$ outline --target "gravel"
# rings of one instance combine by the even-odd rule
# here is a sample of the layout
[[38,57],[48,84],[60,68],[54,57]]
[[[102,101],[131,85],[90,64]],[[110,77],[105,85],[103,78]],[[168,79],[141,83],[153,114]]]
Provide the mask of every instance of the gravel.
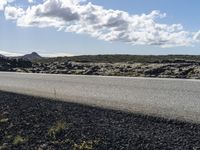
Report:
[[163,149],[170,150],[196,150],[200,149],[200,125],[173,120],[168,120],[161,118],[146,116],[113,110],[102,109],[78,104],[62,102],[53,100],[4,92],[0,92],[0,150],[13,150],[17,149],[22,150],[71,150],[69,149],[78,150],[90,150],[88,149],[107,150],[152,150],[156,149],[159,150]]

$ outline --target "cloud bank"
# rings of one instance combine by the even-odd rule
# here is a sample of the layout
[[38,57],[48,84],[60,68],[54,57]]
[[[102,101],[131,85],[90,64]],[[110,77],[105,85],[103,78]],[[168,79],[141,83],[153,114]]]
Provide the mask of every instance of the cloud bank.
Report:
[[[98,39],[109,41],[118,41],[128,43],[135,45],[154,45],[162,47],[189,46],[192,45],[196,42],[200,42],[200,31],[195,33],[184,30],[183,26],[180,24],[167,24],[159,23],[159,20],[167,16],[165,13],[160,13],[159,11],[155,10],[148,14],[130,14],[127,12],[118,10],[106,9],[101,6],[95,5],[89,2],[81,0],[44,0],[43,3],[39,4],[32,5],[25,9],[19,7],[7,5],[4,10],[5,18],[8,20],[12,20],[16,22],[17,26],[24,27],[40,27],[38,28],[52,27],[59,31],[72,32],[80,34],[87,34]],[[6,0],[1,0],[0,9],[3,9],[6,4]]]
[[24,54],[10,52],[0,50],[0,54],[2,54],[2,55],[10,57],[15,56],[22,56]]

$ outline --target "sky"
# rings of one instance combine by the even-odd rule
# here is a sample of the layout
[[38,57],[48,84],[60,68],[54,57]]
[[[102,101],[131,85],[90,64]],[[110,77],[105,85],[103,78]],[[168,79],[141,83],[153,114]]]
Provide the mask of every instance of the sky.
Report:
[[181,0],[105,0],[20,0],[0,0],[0,54],[9,55],[20,55],[34,51],[46,56],[53,56],[97,54],[126,54],[149,55],[182,54],[189,54],[200,55],[200,1],[196,0],[185,1]]

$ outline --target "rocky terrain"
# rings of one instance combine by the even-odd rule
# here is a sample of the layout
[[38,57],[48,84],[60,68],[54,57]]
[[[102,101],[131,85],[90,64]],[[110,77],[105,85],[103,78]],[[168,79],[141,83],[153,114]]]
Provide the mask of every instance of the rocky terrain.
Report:
[[3,56],[1,57],[0,55],[0,71],[12,71],[10,72],[16,71],[15,68],[21,68],[21,70],[28,68],[31,68],[32,67],[32,63],[30,61],[22,59],[8,58]]
[[115,76],[146,77],[171,78],[179,78],[196,79],[200,79],[200,56],[178,56],[146,56],[124,55],[107,55],[85,56],[64,57],[50,58],[43,58],[39,55],[34,52],[33,53],[25,55],[21,57],[14,58],[10,58],[0,57],[0,71],[26,72],[29,73],[39,73],[62,74],[67,74],[90,75]]
[[39,73],[43,73],[64,74],[68,74],[89,75],[93,75],[114,76],[122,76],[143,77],[149,77],[170,78],[185,78],[200,79],[200,64],[196,63],[80,63],[76,62],[66,61],[67,62],[39,63],[33,63],[32,67],[28,68],[13,68],[13,70],[18,72]]
[[200,149],[200,125],[172,120],[166,120],[164,119],[112,110],[91,107],[84,105],[56,101],[47,99],[16,94],[3,92],[0,92],[0,150],[56,150],[54,149],[64,150],[132,150],[196,150]]

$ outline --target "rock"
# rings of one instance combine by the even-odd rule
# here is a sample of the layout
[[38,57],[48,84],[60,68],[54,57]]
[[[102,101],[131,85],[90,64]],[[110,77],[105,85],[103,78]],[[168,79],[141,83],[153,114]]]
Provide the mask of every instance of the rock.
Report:
[[71,74],[94,75],[101,75],[124,76],[144,76],[149,77],[182,78],[200,78],[200,67],[198,67],[200,63],[188,62],[182,62],[178,60],[172,61],[165,61],[157,63],[129,63],[131,64],[125,63],[91,63],[83,62],[85,63],[68,61],[61,62],[55,61],[56,62],[40,63],[34,63],[30,65],[25,65],[24,59],[21,63],[21,60],[17,60],[10,62],[10,59],[8,62],[2,61],[1,63],[1,57],[0,59],[0,71],[8,71],[21,72],[42,73],[65,74]]
[[84,73],[83,71],[83,75],[92,75],[93,74],[93,70],[91,69],[86,70]]
[[59,69],[65,69],[66,67],[61,65],[57,65],[56,68]]
[[8,143],[4,143],[2,144],[4,145],[0,146],[0,150],[8,150]]
[[69,69],[72,69],[73,67],[73,66],[72,62],[67,62],[66,64],[65,62],[65,67]]
[[165,71],[165,69],[163,68],[154,68],[146,70],[144,72],[145,75],[156,76],[157,76],[161,73]]

